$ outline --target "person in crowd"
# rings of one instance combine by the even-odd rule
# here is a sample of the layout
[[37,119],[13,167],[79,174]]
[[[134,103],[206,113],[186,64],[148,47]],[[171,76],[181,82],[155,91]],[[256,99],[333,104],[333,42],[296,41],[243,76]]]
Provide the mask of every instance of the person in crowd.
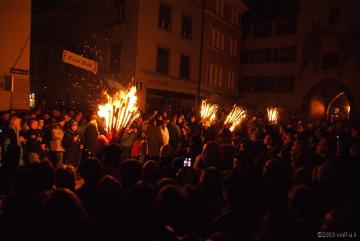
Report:
[[64,136],[64,126],[66,122],[64,117],[60,116],[58,119],[57,123],[52,127],[51,131],[50,150],[52,154],[52,159],[51,159],[56,167],[60,167],[63,163],[64,153],[65,149],[62,145],[62,141]]
[[102,175],[102,166],[101,161],[96,158],[90,157],[86,157],[80,164],[79,169],[79,173],[81,177],[84,181],[84,183],[76,192],[79,197],[87,209],[91,209],[93,204],[92,201],[94,193],[95,188],[99,180],[101,179]]
[[149,121],[149,125],[147,130],[147,134],[148,154],[148,158],[154,160],[158,160],[160,153],[160,147],[164,145],[164,141],[162,133],[160,129],[156,124],[157,124],[157,122],[154,118]]
[[27,133],[26,137],[27,143],[26,141],[27,148],[27,152],[29,156],[32,153],[38,155],[40,158],[40,154],[41,156],[44,150],[45,151],[43,148],[43,140],[41,134],[41,133],[38,128],[38,121],[35,119],[31,120],[30,121],[30,125],[29,123],[30,128],[28,132]]
[[181,145],[181,139],[182,135],[181,130],[177,124],[177,115],[173,115],[168,125],[167,123],[167,127],[169,134],[169,143],[173,148],[175,151],[175,152],[180,149]]
[[96,157],[99,153],[101,146],[99,140],[100,133],[99,132],[97,122],[97,117],[96,115],[92,115],[89,122],[86,127],[84,131],[84,157]]
[[137,138],[138,133],[138,129],[133,126],[129,128],[128,128],[122,136],[121,135],[120,141],[120,145],[123,151],[124,158],[130,158],[132,153],[131,153],[134,143]]
[[76,181],[76,171],[73,165],[64,165],[61,167],[56,169],[55,178],[55,184],[56,188],[67,188],[70,190],[75,191]]
[[83,148],[83,144],[81,139],[81,135],[78,131],[78,123],[75,121],[71,121],[69,125],[69,129],[65,132],[62,142],[62,146],[63,146],[65,150],[64,157],[64,163],[73,165],[74,167],[78,167],[78,165],[80,161]]
[[160,120],[160,129],[162,136],[163,141],[163,145],[165,145],[169,144],[170,136],[169,137],[169,132],[166,126],[167,125],[166,120],[162,120],[161,122]]
[[21,128],[21,124],[22,120],[16,116],[12,116],[10,120],[9,127],[4,130],[4,135],[3,147],[2,149],[4,153],[4,158],[3,167],[11,173],[15,173],[19,167],[24,165],[23,154],[23,145],[26,141],[24,137],[20,135]]

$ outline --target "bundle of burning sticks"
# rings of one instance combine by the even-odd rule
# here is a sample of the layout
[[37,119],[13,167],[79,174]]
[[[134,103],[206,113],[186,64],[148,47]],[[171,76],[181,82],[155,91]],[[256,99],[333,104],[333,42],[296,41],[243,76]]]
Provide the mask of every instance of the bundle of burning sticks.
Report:
[[113,96],[108,95],[110,94],[105,93],[107,97],[107,103],[98,106],[98,116],[104,118],[107,132],[111,134],[113,140],[122,135],[125,131],[140,115],[139,109],[136,104],[137,102],[136,87],[131,87],[130,89],[116,92]]

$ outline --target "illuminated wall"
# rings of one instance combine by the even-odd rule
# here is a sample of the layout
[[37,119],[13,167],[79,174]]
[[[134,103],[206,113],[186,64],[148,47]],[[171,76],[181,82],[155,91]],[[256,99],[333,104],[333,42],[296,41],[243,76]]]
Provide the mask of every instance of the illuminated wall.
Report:
[[2,31],[0,41],[0,51],[1,55],[0,60],[0,110],[15,109],[29,109],[29,76],[26,74],[14,74],[13,92],[11,95],[10,91],[5,91],[5,76],[11,75],[10,68],[14,68],[29,71],[30,53],[30,34],[31,12],[31,0],[0,0],[0,30]]

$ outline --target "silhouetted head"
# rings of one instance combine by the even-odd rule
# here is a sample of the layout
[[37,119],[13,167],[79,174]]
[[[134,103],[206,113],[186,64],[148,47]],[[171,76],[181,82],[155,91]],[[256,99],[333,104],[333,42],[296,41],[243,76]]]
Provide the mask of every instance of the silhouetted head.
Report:
[[168,185],[162,188],[161,188],[155,200],[152,212],[152,225],[155,232],[164,232],[167,226],[172,228],[176,234],[182,234],[190,228],[188,220],[190,219],[189,207],[187,198],[183,195],[178,187],[173,185]]
[[120,164],[121,158],[123,152],[120,146],[117,144],[112,143],[107,146],[106,147],[103,155],[103,159],[104,163],[106,163],[110,164],[114,166],[118,166]]
[[222,177],[221,173],[217,168],[213,167],[208,167],[205,169],[203,169],[200,175],[199,184],[207,195],[214,198],[219,198],[219,195],[221,198],[222,188]]
[[39,233],[43,237],[38,240],[53,240],[57,241],[74,240],[88,240],[88,229],[89,219],[86,210],[78,197],[73,192],[68,189],[59,189],[48,193],[43,200],[43,206],[41,210],[42,214],[40,217]]
[[222,157],[219,145],[215,142],[211,141],[204,145],[202,153],[202,158],[206,166],[214,166],[221,169]]
[[94,185],[100,180],[102,173],[102,166],[100,160],[99,160],[96,158],[89,157],[85,159],[84,159],[81,164],[79,168],[79,172],[81,176],[85,181],[85,183],[92,184],[90,185]]
[[55,170],[53,166],[50,162],[43,162],[39,163],[35,163],[29,166],[29,180],[31,188],[32,189],[34,193],[40,193],[44,191],[52,189],[55,183]]
[[160,157],[163,158],[167,158],[172,159],[174,155],[174,151],[171,145],[167,144],[168,145],[163,145],[160,149]]
[[287,212],[279,210],[268,211],[262,218],[255,238],[256,241],[285,241],[294,240],[294,234],[298,232],[296,232],[296,225],[295,221]]
[[113,177],[109,175],[106,175],[106,176],[102,178],[96,186],[94,193],[94,207],[96,210],[100,210],[102,211],[107,210],[111,212],[111,210],[115,210],[115,208],[120,205],[119,204],[121,196],[121,185],[119,181],[118,181]]
[[74,167],[70,165],[63,165],[63,166],[57,169],[56,171],[55,180],[55,184],[57,188],[67,188],[73,191],[75,190],[75,184],[76,176],[76,172]]
[[143,172],[142,166],[139,161],[138,161],[134,159],[129,159],[127,160],[126,160],[121,164],[119,172],[120,176],[120,178],[125,189],[133,185],[142,178],[142,170]]
[[338,208],[339,209],[334,209],[329,211],[325,216],[321,228],[322,231],[337,232],[347,232],[350,230],[360,230],[359,221],[357,220],[359,220],[357,216],[353,210],[350,210]]
[[150,183],[155,183],[159,177],[160,169],[160,168],[157,162],[150,160],[146,162],[145,163],[143,167],[143,178],[144,180],[149,182]]
[[298,185],[291,188],[288,194],[288,204],[289,210],[293,215],[297,217],[304,218],[311,217],[316,215],[316,199],[313,191],[308,186],[304,185]]

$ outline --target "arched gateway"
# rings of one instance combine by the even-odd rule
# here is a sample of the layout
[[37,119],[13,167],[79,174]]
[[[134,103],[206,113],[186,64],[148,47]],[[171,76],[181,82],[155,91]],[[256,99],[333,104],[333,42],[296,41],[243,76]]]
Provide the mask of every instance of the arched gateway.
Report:
[[329,119],[333,118],[338,119],[346,119],[350,118],[350,115],[354,114],[355,106],[351,93],[343,84],[334,79],[325,79],[315,85],[308,91],[303,100],[303,107],[302,105],[303,113],[307,114],[310,118],[315,119],[322,119],[326,118]]

